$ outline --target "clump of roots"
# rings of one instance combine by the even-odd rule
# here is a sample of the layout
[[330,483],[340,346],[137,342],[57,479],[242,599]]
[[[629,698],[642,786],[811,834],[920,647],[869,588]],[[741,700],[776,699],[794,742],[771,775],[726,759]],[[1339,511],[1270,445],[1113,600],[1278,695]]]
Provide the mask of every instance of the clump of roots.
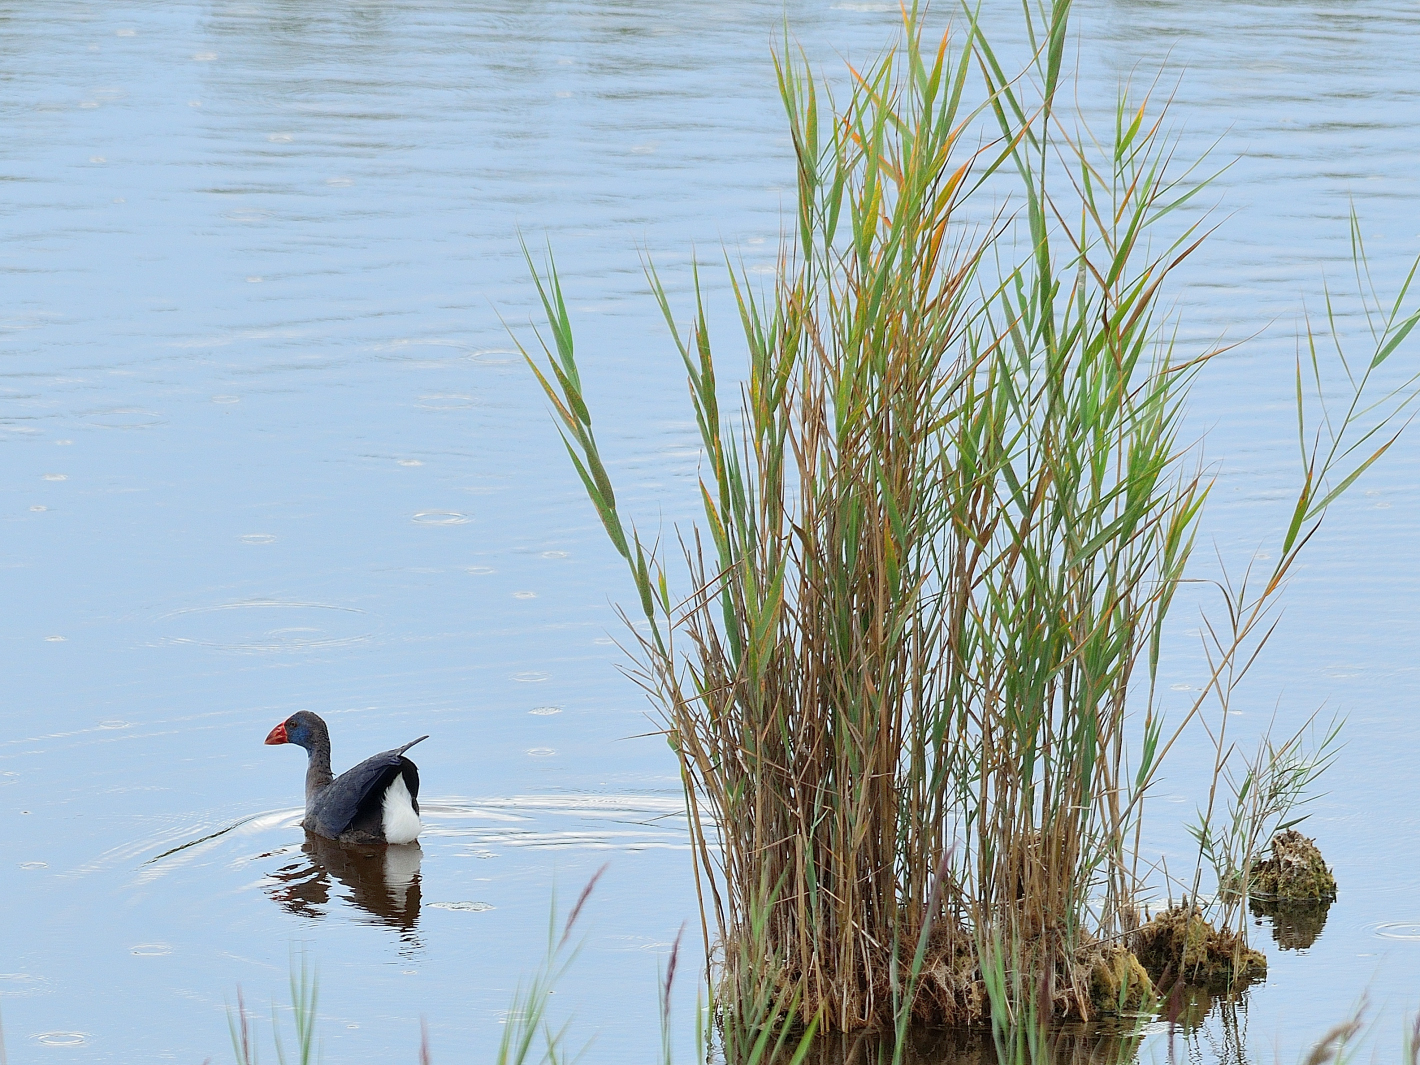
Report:
[[[850,987],[844,988],[841,969],[832,984],[821,973],[800,971],[795,967],[766,960],[774,951],[761,941],[761,949],[738,953],[723,973],[725,998],[749,1028],[767,1027],[774,1018],[801,1025],[816,1016],[823,1030],[851,1031],[892,1029],[894,1005],[910,992],[912,996],[911,1020],[917,1025],[958,1028],[977,1026],[989,1017],[989,1005],[975,938],[961,921],[945,915],[932,924],[915,976],[912,969],[918,946],[918,934],[907,929],[900,933],[896,959],[890,944],[871,944],[860,955]],[[848,997],[869,1007],[860,1015],[846,1015],[839,1011]]]
[[1294,829],[1288,829],[1274,836],[1271,844],[1273,856],[1256,864],[1253,868],[1249,888],[1253,898],[1270,901],[1295,900],[1333,901],[1338,896],[1335,878],[1314,842]]
[[[1076,1021],[1146,1012],[1157,1002],[1155,984],[1147,967],[1127,945],[1088,938],[1073,951],[1057,937],[1040,936],[1008,946],[985,947],[990,954],[1005,949],[1004,970],[1009,985],[1022,1000],[1033,999],[1043,1016]],[[945,916],[933,924],[915,979],[909,971],[915,948],[915,939],[895,966],[887,949],[860,976],[860,997],[879,1006],[879,1012],[850,1026],[838,1018],[829,1028],[883,1030],[893,1025],[889,1007],[912,984],[911,1020],[916,1027],[967,1029],[980,1025],[991,1018],[991,1004],[978,937],[963,923]],[[772,966],[750,966],[738,972],[739,979],[764,982],[755,999],[786,1002],[797,988],[813,988],[816,984],[785,968],[771,972]],[[798,1000],[794,1011],[800,1022],[832,1007],[834,999],[809,993]]]
[[1178,983],[1216,993],[1228,993],[1241,989],[1266,976],[1267,963],[1264,955],[1248,947],[1242,937],[1229,928],[1217,929],[1200,914],[1195,906],[1186,901],[1158,915],[1131,935],[1132,949],[1158,987]]
[[987,998],[976,945],[970,933],[950,920],[939,920],[930,933],[913,1005],[913,1017],[916,1022],[930,1025],[956,1027],[978,1023],[987,1015]]

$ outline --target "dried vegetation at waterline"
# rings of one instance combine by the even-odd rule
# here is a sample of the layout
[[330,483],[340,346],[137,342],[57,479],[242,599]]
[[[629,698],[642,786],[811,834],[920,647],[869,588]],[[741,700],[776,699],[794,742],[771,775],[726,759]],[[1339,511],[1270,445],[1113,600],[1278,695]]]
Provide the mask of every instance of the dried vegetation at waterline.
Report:
[[[679,534],[683,555],[670,557],[623,516],[595,437],[557,274],[537,274],[551,332],[534,366],[557,412],[572,460],[639,593],[637,677],[659,707],[682,771],[719,1007],[730,1017],[815,1016],[826,1029],[1018,1019],[1024,1009],[1067,1018],[1142,1005],[1138,961],[1126,947],[1141,925],[1140,816],[1162,760],[1213,695],[1226,699],[1265,638],[1276,593],[1328,503],[1385,448],[1386,412],[1359,401],[1371,370],[1353,375],[1357,403],[1302,433],[1302,483],[1271,572],[1229,589],[1204,694],[1166,727],[1152,690],[1165,617],[1184,576],[1209,484],[1179,428],[1188,387],[1211,353],[1174,351],[1161,307],[1171,273],[1203,239],[1189,201],[1203,184],[1177,168],[1150,101],[1121,99],[1111,128],[1097,138],[1058,99],[1069,6],[1061,2],[1028,27],[1039,47],[1025,76],[1004,69],[976,25],[925,45],[920,14],[908,11],[902,45],[851,76],[851,89],[831,107],[813,73],[786,48],[777,69],[798,167],[798,208],[771,293],[732,273],[749,363],[736,401],[726,402],[702,299],[685,329],[653,269],[647,273],[683,359],[704,450],[702,523]],[[1393,311],[1383,324],[1371,369],[1381,364],[1415,323]],[[1175,963],[1189,960],[1190,916],[1185,914]],[[991,213],[1008,181],[1016,200]]]

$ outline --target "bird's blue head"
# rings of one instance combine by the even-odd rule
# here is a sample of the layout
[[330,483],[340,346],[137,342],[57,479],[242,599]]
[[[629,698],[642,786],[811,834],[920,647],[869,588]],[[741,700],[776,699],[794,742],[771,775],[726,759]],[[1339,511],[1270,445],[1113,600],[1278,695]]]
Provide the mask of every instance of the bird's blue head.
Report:
[[328,732],[322,719],[314,713],[302,710],[294,714],[271,730],[264,742],[269,745],[291,743],[302,747],[309,751],[323,740],[328,746]]

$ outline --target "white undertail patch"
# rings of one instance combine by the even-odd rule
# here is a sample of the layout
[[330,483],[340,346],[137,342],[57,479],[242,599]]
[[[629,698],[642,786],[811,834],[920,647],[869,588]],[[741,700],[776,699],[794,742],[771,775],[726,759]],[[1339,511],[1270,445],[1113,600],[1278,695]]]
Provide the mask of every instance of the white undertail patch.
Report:
[[387,843],[402,844],[413,842],[418,836],[422,826],[401,772],[384,794],[382,821],[384,836]]

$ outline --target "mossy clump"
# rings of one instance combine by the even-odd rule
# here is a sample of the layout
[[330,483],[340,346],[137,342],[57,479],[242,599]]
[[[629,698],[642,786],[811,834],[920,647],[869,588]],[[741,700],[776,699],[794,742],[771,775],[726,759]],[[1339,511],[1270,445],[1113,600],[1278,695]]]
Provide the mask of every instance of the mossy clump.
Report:
[[1249,884],[1250,895],[1261,900],[1298,900],[1331,901],[1337,898],[1337,887],[1335,879],[1314,842],[1294,829],[1288,829],[1274,836],[1271,844],[1273,856],[1256,864],[1253,868]]
[[1131,941],[1134,952],[1158,987],[1179,983],[1217,993],[1233,992],[1265,977],[1268,964],[1264,955],[1248,947],[1241,937],[1229,929],[1217,930],[1186,901],[1182,904],[1159,914],[1133,934]]
[[1154,984],[1148,972],[1138,958],[1122,945],[1114,944],[1102,949],[1092,960],[1090,968],[1091,1003],[1098,1014],[1121,1014],[1142,1012],[1155,1001]]

